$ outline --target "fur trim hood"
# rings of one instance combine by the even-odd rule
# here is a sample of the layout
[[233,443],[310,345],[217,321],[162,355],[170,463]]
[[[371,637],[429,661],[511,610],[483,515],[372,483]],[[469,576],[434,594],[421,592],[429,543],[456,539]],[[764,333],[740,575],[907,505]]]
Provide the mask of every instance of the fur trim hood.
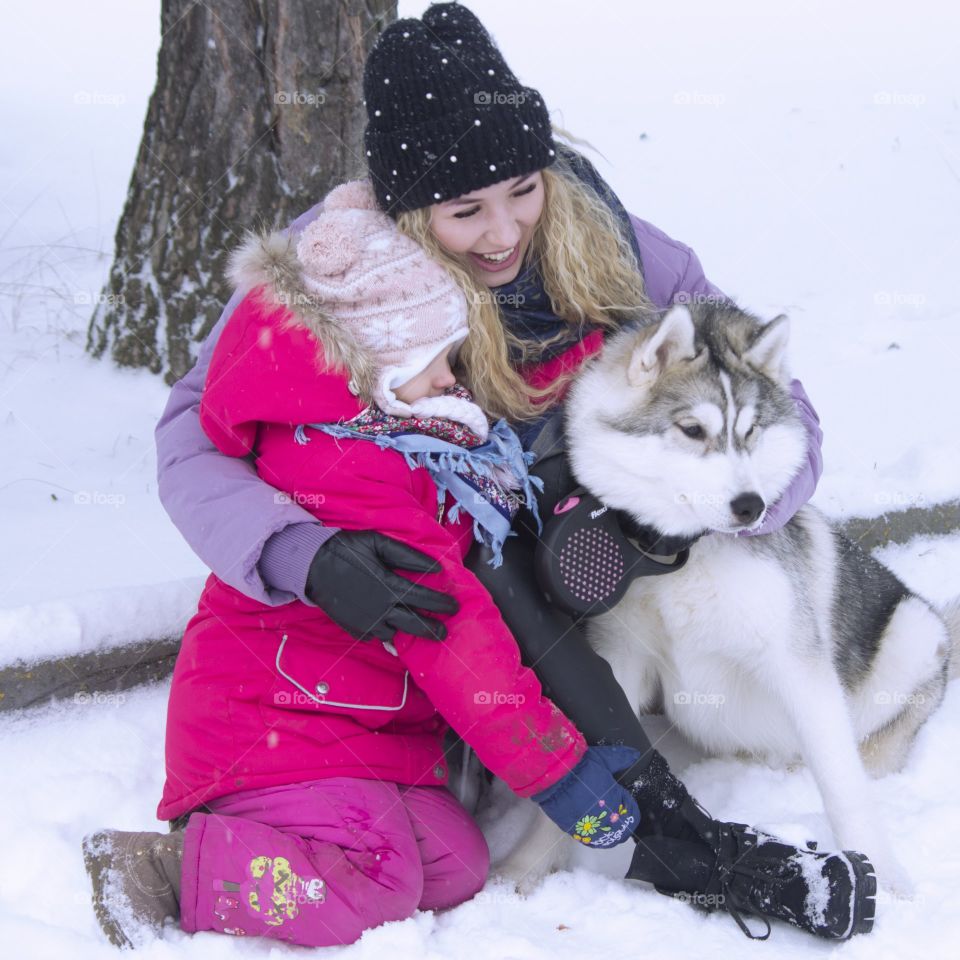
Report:
[[336,320],[323,310],[321,298],[308,290],[303,278],[303,267],[297,256],[296,248],[297,238],[282,231],[271,231],[258,234],[248,232],[242,244],[229,256],[227,276],[240,289],[259,291],[258,296],[266,307],[287,309],[290,324],[306,328],[319,342],[318,360],[324,368],[342,371],[349,378],[351,391],[369,403],[375,386],[376,364],[369,351]]

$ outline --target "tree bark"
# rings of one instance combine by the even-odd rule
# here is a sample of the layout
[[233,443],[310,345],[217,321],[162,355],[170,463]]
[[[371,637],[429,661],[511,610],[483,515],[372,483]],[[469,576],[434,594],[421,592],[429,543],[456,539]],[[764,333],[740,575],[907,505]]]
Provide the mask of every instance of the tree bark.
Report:
[[163,0],[157,81],[146,115],[144,132],[115,241],[115,256],[105,293],[91,318],[86,349],[98,358],[108,351],[120,366],[146,367],[173,383],[194,364],[194,345],[202,341],[217,319],[230,291],[224,272],[229,253],[248,229],[288,223],[340,182],[364,175],[362,73],[366,54],[384,27],[396,17],[396,0],[217,0],[216,4],[185,0]]

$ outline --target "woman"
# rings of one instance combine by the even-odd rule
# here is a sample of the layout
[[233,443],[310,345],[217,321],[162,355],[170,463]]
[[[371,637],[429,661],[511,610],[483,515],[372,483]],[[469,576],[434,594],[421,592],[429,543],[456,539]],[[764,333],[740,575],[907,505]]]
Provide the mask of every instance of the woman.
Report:
[[[694,252],[626,211],[584,157],[554,141],[546,108],[537,91],[521,86],[479,21],[464,6],[436,4],[420,19],[399,20],[385,30],[365,64],[366,159],[378,204],[447,268],[468,295],[471,334],[460,355],[466,381],[484,410],[514,420],[526,446],[540,457],[533,471],[545,481],[543,516],[570,489],[555,415],[565,380],[602,345],[604,333],[625,322],[646,320],[681,297],[723,297],[706,279]],[[547,694],[577,725],[589,743],[620,742],[643,751],[647,764],[629,783],[642,815],[630,877],[729,909],[743,927],[740,912],[784,919],[825,938],[843,938],[871,927],[873,879],[843,856],[795,848],[739,825],[714,821],[696,804],[650,744],[605,661],[593,654],[571,620],[545,604],[530,574],[535,532],[521,521],[496,572],[476,556],[473,569],[490,592]],[[422,574],[436,569],[428,558],[375,533],[331,530],[259,480],[250,464],[221,456],[199,427],[197,407],[210,357],[224,322],[246,293],[238,290],[201,350],[198,364],[175,388],[157,431],[160,497],[180,531],[220,578],[255,599],[278,605],[296,598],[315,604],[356,637],[390,640],[397,631],[442,639],[442,626],[428,614],[453,612],[455,601],[393,572],[393,567]],[[766,531],[782,525],[813,492],[820,471],[819,428],[800,384],[794,393],[810,433],[810,462],[781,503],[770,510]],[[830,891],[822,910],[807,914],[814,897],[807,880]],[[290,226],[295,234],[317,215],[316,207]],[[219,492],[216,501],[196,493],[211,488]]]

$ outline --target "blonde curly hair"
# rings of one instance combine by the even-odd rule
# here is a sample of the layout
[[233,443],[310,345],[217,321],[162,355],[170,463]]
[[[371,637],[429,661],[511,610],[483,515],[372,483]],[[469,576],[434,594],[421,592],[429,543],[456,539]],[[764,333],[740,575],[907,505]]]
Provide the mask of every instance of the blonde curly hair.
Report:
[[[619,219],[596,193],[581,181],[561,155],[552,165],[542,170],[545,194],[543,211],[531,237],[530,256],[536,259],[553,312],[575,330],[589,324],[612,329],[628,321],[650,317],[655,309],[649,299],[629,241],[623,234]],[[514,421],[533,419],[544,412],[544,407],[571,375],[563,376],[539,389],[528,385],[509,360],[511,347],[520,354],[520,365],[535,362],[546,348],[566,336],[565,332],[545,342],[523,343],[504,325],[497,300],[489,288],[476,278],[465,256],[451,254],[442,247],[430,229],[431,207],[401,213],[397,219],[398,228],[423,246],[430,256],[446,267],[467,296],[470,333],[458,356],[458,373],[486,413]],[[555,128],[566,140],[576,139]]]

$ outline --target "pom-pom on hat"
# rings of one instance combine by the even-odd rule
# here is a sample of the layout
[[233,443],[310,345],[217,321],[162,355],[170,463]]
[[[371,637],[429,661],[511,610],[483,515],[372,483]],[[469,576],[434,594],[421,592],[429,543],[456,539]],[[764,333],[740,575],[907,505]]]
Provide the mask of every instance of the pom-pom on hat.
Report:
[[539,92],[520,84],[479,19],[459,2],[431,5],[420,19],[401,19],[386,27],[368,56],[364,73],[364,94],[368,121],[364,137],[367,162],[379,206],[392,216],[453,198],[548,167],[557,157],[548,112]]
[[[354,181],[335,188],[324,200],[322,212],[302,230],[296,247],[306,289],[320,299],[323,312],[336,321],[370,354],[377,369],[372,401],[385,412],[404,418],[418,415],[417,408],[398,400],[393,390],[423,371],[440,352],[463,341],[468,334],[466,298],[449,273],[379,210],[369,181]],[[451,404],[449,418],[463,422],[462,413],[476,424],[479,408],[464,412]],[[443,399],[429,397],[432,415],[445,417]]]

